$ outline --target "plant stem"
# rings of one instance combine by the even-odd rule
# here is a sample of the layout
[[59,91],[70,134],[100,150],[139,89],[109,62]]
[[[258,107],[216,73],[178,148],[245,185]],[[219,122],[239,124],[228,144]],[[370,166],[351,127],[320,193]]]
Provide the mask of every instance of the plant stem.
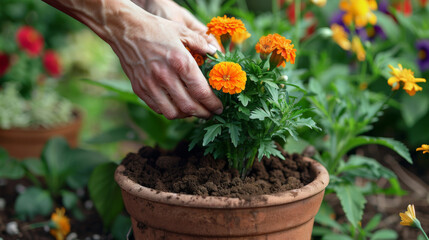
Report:
[[429,239],[422,227],[420,221],[416,219],[414,221],[415,226],[419,229],[420,229],[420,230],[423,234],[426,240],[429,240]]

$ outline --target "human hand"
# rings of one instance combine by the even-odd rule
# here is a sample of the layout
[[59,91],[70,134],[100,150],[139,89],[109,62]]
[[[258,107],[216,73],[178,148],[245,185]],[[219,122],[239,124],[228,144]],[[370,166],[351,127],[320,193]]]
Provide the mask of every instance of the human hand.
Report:
[[220,52],[221,48],[216,38],[212,35],[206,35],[207,27],[198,20],[186,9],[171,0],[131,0],[135,3],[150,13],[155,15],[175,22],[182,23],[187,27],[192,30],[198,33],[206,39],[208,43],[216,47]]
[[130,11],[122,21],[121,25],[116,22],[110,25],[108,21],[110,35],[105,37],[119,58],[123,69],[131,81],[134,92],[151,108],[158,113],[162,114],[169,119],[182,118],[192,116],[208,118],[214,113],[218,114],[222,113],[222,104],[212,91],[194,59],[185,47],[186,46],[195,51],[204,55],[208,53],[213,54],[214,50],[201,35],[178,23],[149,14],[137,7],[138,10]]

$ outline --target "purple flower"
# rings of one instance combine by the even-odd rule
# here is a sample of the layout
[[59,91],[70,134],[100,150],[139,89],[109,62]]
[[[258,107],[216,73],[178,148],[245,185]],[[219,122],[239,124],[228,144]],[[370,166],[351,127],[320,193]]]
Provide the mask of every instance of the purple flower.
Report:
[[390,14],[389,9],[389,0],[382,0],[378,2],[378,9],[379,11],[384,13],[386,14]]
[[386,40],[386,36],[382,28],[378,25],[373,25],[375,26],[369,26],[365,28],[360,28],[356,30],[357,34],[358,34],[362,41],[374,41],[376,37],[378,37],[384,40],[385,38]]
[[422,39],[424,40],[419,40],[416,45],[416,46],[418,50],[418,57],[417,62],[419,66],[421,71],[425,71],[429,69],[429,39]]
[[349,33],[349,29],[348,28],[345,24],[343,20],[343,16],[345,13],[346,12],[340,10],[336,12],[332,15],[330,22],[330,25],[336,24],[342,26],[347,33]]

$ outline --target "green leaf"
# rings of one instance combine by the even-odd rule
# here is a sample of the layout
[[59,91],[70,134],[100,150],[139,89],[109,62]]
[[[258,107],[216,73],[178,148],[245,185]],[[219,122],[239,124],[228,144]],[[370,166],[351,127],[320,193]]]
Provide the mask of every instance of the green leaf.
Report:
[[394,39],[398,36],[400,35],[398,25],[393,19],[393,18],[383,13],[376,11],[375,13],[377,17],[377,25],[381,25],[379,26],[381,27],[388,37],[388,39]]
[[109,130],[98,135],[86,141],[87,143],[92,144],[102,144],[115,142],[122,141],[140,141],[140,139],[138,135],[135,131],[135,130],[128,126],[121,126]]
[[42,162],[40,159],[26,158],[28,159],[24,159],[21,163],[27,170],[37,176],[45,176],[45,170]]
[[427,113],[429,108],[429,98],[423,94],[416,94],[415,96],[411,97],[406,94],[403,94],[401,98],[401,114],[407,126],[407,127],[411,127]]
[[323,240],[353,240],[352,238],[346,235],[340,234],[330,233],[332,234],[324,235],[322,239]]
[[398,238],[398,234],[394,231],[389,229],[382,229],[377,231],[371,236],[370,240],[394,240]]
[[66,181],[69,187],[76,189],[84,187],[87,185],[92,172],[97,166],[103,163],[109,162],[108,158],[98,152],[89,150],[79,149],[72,149],[67,152],[66,160],[69,164],[69,173],[66,178]]
[[88,184],[88,188],[90,196],[97,210],[103,221],[105,227],[111,226],[116,217],[121,213],[123,209],[123,205],[121,193],[121,190],[114,180],[114,173],[117,167],[117,163],[109,162],[98,166],[93,172],[91,176]]
[[78,198],[76,194],[72,192],[66,190],[62,190],[61,193],[62,198],[62,202],[65,208],[69,210],[73,209],[77,206],[78,200]]
[[321,130],[311,118],[300,118],[296,121],[296,125],[299,126],[306,126],[310,128],[310,129],[314,129]]
[[251,112],[250,119],[257,119],[262,121],[263,120],[266,118],[272,117],[271,116],[271,114],[263,109],[262,108],[258,108],[256,109]]
[[221,132],[222,128],[222,124],[216,124],[205,128],[206,132],[206,133],[204,136],[203,142],[203,146],[207,146],[206,145],[214,140],[216,136],[218,136]]
[[64,138],[60,137],[54,137],[49,140],[43,149],[42,156],[41,160],[45,169],[46,177],[46,181],[52,194],[56,195],[63,185],[68,174],[70,165],[68,165],[69,163],[66,159],[67,154],[70,149],[68,143]]
[[356,137],[349,140],[345,146],[339,151],[338,156],[341,156],[340,157],[344,155],[350,150],[356,147],[363,145],[372,144],[376,144],[385,146],[393,150],[410,163],[412,163],[412,160],[409,152],[406,146],[402,143],[398,141],[391,139],[378,137],[380,138],[364,136],[359,136],[361,137]]
[[382,165],[375,160],[367,157],[356,155],[352,155],[346,163],[342,162],[339,167],[337,171],[338,174],[341,173],[349,174],[354,176],[358,176],[370,179],[386,178],[387,179],[394,178],[397,176],[393,172]]
[[345,184],[337,185],[334,188],[334,189],[340,201],[347,218],[353,226],[357,227],[362,218],[364,206],[366,202],[366,199],[357,186]]
[[0,148],[0,178],[14,179],[18,179],[22,178],[25,174],[25,170],[18,160],[10,158],[6,150]]
[[102,87],[112,92],[111,96],[119,100],[126,102],[142,105],[146,106],[148,108],[146,104],[141,100],[139,99],[137,95],[133,92],[131,84],[129,81],[121,80],[98,80],[96,81],[88,79],[83,79],[81,80],[85,82],[93,85]]
[[19,195],[15,203],[15,211],[17,215],[22,221],[27,219],[31,220],[37,215],[47,216],[52,212],[53,208],[53,202],[48,191],[35,187],[29,187],[24,192]]
[[249,97],[243,93],[240,93],[238,96],[238,100],[241,102],[244,107],[246,107],[251,100],[250,97]]
[[227,124],[226,123],[226,127],[228,127],[232,143],[233,143],[234,147],[237,147],[239,141],[240,131],[241,130],[238,126],[231,123]]
[[339,231],[343,231],[343,229],[341,225],[338,222],[331,218],[331,214],[335,214],[332,208],[324,201],[323,201],[321,206],[316,216],[315,217],[315,222],[316,222],[323,226],[327,226],[331,228],[335,229]]
[[380,222],[382,218],[382,215],[380,214],[376,214],[367,224],[364,228],[365,233],[366,232],[370,232],[376,228]]
[[113,223],[111,230],[112,231],[110,231],[113,236],[115,240],[123,240],[126,235],[127,237],[127,234],[131,226],[131,222],[130,217],[122,215],[118,215]]

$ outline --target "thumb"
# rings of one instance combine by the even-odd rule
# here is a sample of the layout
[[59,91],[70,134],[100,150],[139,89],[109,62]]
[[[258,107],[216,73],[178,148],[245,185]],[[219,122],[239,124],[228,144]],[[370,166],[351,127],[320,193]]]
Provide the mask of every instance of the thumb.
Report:
[[191,50],[203,55],[209,54],[213,56],[216,52],[217,48],[213,45],[208,42],[207,39],[200,34],[191,30],[187,29],[186,31],[183,31],[181,38],[182,43]]

